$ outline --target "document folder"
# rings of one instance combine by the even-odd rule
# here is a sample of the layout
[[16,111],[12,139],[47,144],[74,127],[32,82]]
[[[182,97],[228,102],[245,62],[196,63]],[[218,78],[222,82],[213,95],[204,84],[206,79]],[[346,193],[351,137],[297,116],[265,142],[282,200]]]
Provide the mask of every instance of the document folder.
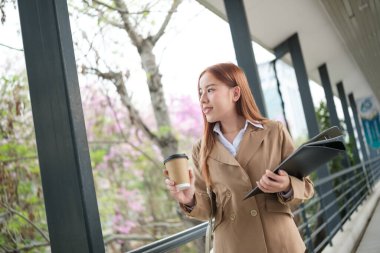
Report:
[[[320,167],[321,166],[346,150],[343,141],[342,132],[338,127],[334,126],[322,132],[305,143],[303,144],[277,166],[273,171],[278,174],[279,170],[284,170],[290,175],[301,179]],[[257,187],[248,192],[243,200],[263,192]]]

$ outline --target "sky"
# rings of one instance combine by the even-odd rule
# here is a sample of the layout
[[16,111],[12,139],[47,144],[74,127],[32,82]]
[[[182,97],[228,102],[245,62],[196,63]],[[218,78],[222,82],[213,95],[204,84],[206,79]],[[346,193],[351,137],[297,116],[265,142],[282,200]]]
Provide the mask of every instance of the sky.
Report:
[[[163,76],[162,80],[165,92],[168,96],[173,95],[189,95],[193,97],[197,97],[197,90],[196,85],[199,74],[205,67],[220,62],[231,62],[236,63],[235,54],[228,24],[195,1],[184,1],[178,11],[177,15],[173,21],[175,20],[174,29],[172,25],[169,33],[160,40],[154,51],[157,56],[157,61],[160,62],[160,69]],[[123,58],[119,65],[127,66],[131,73],[131,76],[129,80],[130,86],[136,97],[146,97],[148,92],[145,83],[145,74],[142,70],[139,57],[133,48],[126,51],[127,57]],[[5,25],[0,25],[0,33],[7,36],[0,36],[0,44],[9,46],[19,49],[23,48],[18,14],[16,9],[10,4],[6,8],[7,18]],[[25,62],[23,58],[23,52],[11,49],[0,45],[0,73],[4,72],[4,66],[11,61],[12,68],[19,69],[25,69]],[[263,48],[254,43],[254,48],[257,64],[271,60],[275,57]],[[71,28],[74,34],[79,28],[80,22],[71,22]],[[146,99],[142,99],[135,102],[144,106]]]

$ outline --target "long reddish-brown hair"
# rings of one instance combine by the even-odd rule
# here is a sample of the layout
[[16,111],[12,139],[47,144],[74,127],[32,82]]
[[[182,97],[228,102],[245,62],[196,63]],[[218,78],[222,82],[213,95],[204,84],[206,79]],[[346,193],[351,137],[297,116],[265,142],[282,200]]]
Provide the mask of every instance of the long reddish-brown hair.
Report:
[[[234,64],[230,63],[222,63],[213,65],[205,69],[200,75],[198,81],[198,91],[200,87],[199,83],[202,76],[206,73],[212,74],[217,79],[230,87],[234,87],[236,86],[240,87],[241,93],[240,97],[236,104],[237,113],[252,122],[265,122],[266,118],[262,116],[257,106],[251,91],[246,77],[243,70]],[[203,113],[204,130],[200,150],[200,167],[204,178],[208,187],[212,185],[209,168],[208,169],[207,160],[216,140],[213,131],[214,123],[209,123]]]

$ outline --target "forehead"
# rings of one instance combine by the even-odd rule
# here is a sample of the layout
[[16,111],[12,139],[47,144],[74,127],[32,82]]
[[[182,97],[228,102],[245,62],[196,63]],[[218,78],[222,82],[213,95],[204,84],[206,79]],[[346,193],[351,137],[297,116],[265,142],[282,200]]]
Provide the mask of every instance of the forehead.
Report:
[[223,83],[216,78],[211,73],[207,72],[203,74],[199,81],[199,89],[203,89],[207,87],[207,86],[214,85],[223,85]]

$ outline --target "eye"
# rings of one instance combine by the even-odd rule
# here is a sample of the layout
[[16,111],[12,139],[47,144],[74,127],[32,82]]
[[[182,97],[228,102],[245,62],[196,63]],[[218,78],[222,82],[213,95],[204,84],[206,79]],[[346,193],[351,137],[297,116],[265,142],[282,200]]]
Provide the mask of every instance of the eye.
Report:
[[210,88],[206,90],[208,91],[206,92],[210,93],[216,90],[214,88]]

